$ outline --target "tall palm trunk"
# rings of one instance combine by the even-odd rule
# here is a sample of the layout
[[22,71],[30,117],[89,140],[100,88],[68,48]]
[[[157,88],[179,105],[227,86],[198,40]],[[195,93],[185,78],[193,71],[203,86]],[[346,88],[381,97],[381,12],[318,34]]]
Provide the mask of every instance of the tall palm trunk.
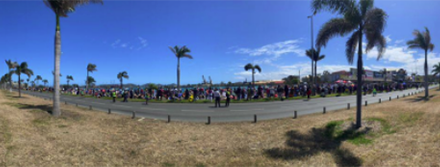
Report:
[[88,89],[89,85],[89,80],[88,82],[89,75],[89,71],[87,69],[87,73],[86,84],[86,91]]
[[254,77],[255,71],[256,70],[252,69],[252,87],[255,88],[255,82]]
[[363,74],[362,51],[362,25],[360,25],[359,33],[358,50],[358,54],[357,73],[357,85],[358,83],[357,89],[356,108],[356,128],[360,128],[362,126],[361,123],[361,118],[362,100],[362,78]]
[[[12,78],[13,77],[9,76],[9,84],[10,86],[9,90],[12,91],[12,86],[13,88],[12,82]],[[9,69],[9,74],[11,71],[11,69]]]
[[314,68],[315,76],[315,81],[313,82],[318,82],[317,79],[317,61],[315,61],[315,68],[314,66],[315,70]]
[[21,81],[20,74],[19,72],[18,79],[18,85],[19,97],[21,97]]
[[59,116],[61,115],[60,106],[60,92],[59,81],[60,66],[61,46],[61,39],[60,28],[59,15],[56,15],[56,25],[55,44],[55,61],[54,68],[55,66],[54,73],[54,87],[53,108],[52,115],[55,116]]
[[428,82],[428,71],[427,56],[427,51],[429,50],[425,49],[425,61],[424,65],[425,79],[425,99],[428,99],[429,95]]
[[314,62],[312,58],[312,71],[311,69],[312,73],[311,78],[312,76],[311,81],[312,81],[311,86],[312,93],[314,96],[315,91],[314,90],[314,80],[315,82],[314,77]]
[[177,87],[180,92],[180,58],[176,58],[178,59],[177,72]]
[[121,77],[120,82],[120,87],[122,90],[123,86],[123,79]]

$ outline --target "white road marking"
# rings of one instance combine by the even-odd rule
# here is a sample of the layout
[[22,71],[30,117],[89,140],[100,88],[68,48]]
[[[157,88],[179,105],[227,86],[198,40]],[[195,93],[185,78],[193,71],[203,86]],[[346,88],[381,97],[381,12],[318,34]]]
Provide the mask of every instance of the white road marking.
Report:
[[183,111],[188,111],[201,112],[215,112],[212,110],[180,110]]
[[248,110],[229,110],[232,111],[261,111],[265,109],[250,109]]

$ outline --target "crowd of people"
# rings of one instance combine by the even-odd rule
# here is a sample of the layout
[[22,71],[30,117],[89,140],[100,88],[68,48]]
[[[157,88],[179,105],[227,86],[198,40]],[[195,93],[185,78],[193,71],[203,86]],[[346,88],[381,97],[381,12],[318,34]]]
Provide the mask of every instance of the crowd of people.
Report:
[[[66,93],[81,96],[93,96],[97,98],[106,97],[119,98],[123,98],[125,103],[130,99],[145,99],[147,104],[149,100],[187,100],[191,102],[199,100],[205,100],[214,101],[217,97],[221,100],[226,100],[228,105],[228,103],[231,99],[236,100],[252,100],[265,98],[272,99],[278,98],[282,100],[288,98],[300,96],[309,98],[313,95],[318,95],[322,97],[333,94],[339,95],[344,94],[355,94],[358,87],[356,84],[350,83],[344,84],[320,84],[313,87],[309,85],[294,85],[258,86],[238,86],[233,88],[229,87],[224,88],[204,87],[198,87],[189,89],[185,89],[180,91],[175,88],[163,88],[153,89],[149,88],[145,89],[141,88],[122,89],[118,88],[100,89],[88,89],[76,87],[77,88],[62,89],[62,93]],[[362,90],[364,95],[372,93],[374,94],[378,92],[388,92],[407,89],[410,88],[418,88],[423,85],[412,83],[408,84],[402,83],[383,84],[375,83],[369,83],[363,85]],[[50,88],[37,90],[39,91],[54,91]],[[216,95],[215,91],[218,91],[218,95]]]

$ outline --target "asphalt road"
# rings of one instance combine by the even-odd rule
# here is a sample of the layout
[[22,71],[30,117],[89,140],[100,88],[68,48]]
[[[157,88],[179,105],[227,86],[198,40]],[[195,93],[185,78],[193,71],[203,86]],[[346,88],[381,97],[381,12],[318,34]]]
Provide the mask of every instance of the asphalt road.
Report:
[[[223,103],[221,108],[215,108],[214,103],[210,104],[166,103],[150,103],[147,105],[141,102],[119,102],[113,103],[108,100],[62,95],[61,102],[70,105],[76,105],[88,108],[92,106],[93,110],[99,110],[107,112],[110,108],[112,113],[116,113],[131,116],[134,110],[136,113],[136,117],[142,117],[163,120],[167,120],[169,115],[172,121],[207,122],[207,118],[210,117],[212,122],[226,122],[249,121],[254,121],[254,115],[257,115],[257,120],[264,120],[293,117],[295,110],[298,116],[315,113],[322,113],[325,106],[327,112],[342,109],[346,109],[348,104],[351,108],[356,107],[356,99],[355,95],[349,96],[321,98],[312,99],[308,101],[304,100],[296,100],[269,102],[241,103],[232,103],[226,108]],[[422,93],[424,89],[408,89],[410,90],[399,91],[388,93],[380,93],[375,96],[369,95],[363,96],[362,101],[363,107],[366,101],[370,104],[379,102],[379,98],[383,102],[389,101],[389,98],[396,99],[398,95],[402,99],[403,95],[408,96],[408,93]],[[53,94],[27,91],[21,92],[41,98],[51,99]],[[439,87],[434,85],[429,88],[431,89]]]

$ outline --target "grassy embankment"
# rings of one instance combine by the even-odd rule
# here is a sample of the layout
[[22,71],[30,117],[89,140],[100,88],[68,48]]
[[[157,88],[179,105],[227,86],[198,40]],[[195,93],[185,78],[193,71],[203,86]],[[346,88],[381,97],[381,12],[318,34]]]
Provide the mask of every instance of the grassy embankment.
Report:
[[63,114],[58,118],[51,117],[48,111],[52,102],[26,95],[22,98],[17,98],[17,93],[10,93],[6,91],[0,91],[0,166],[61,166],[65,165],[86,166],[342,166],[346,165],[351,166],[440,166],[440,140],[440,91],[431,90],[432,98],[428,101],[421,100],[422,94],[364,107],[363,114],[364,122],[369,128],[364,128],[359,131],[347,129],[355,116],[355,109],[303,116],[296,119],[287,118],[259,122],[255,124],[250,122],[232,123],[215,123],[208,125],[201,123],[173,122],[169,123],[148,119],[137,119],[133,120],[126,116],[104,113],[62,104]]

